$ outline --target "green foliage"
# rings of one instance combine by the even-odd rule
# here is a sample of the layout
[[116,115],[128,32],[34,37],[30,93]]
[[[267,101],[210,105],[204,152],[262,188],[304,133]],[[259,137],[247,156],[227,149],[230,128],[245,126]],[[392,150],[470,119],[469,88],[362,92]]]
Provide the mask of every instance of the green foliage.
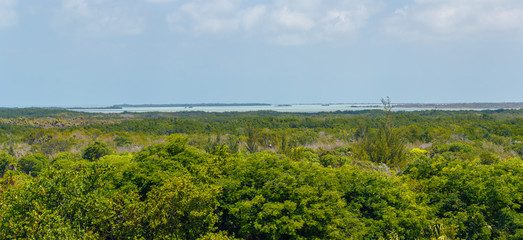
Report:
[[45,171],[37,178],[21,182],[18,186],[8,189],[2,196],[2,207],[0,211],[0,237],[14,239],[35,239],[76,238],[80,239],[123,238],[140,235],[139,223],[140,219],[138,199],[136,193],[118,191],[111,186],[107,174],[112,170],[102,166],[93,165],[79,171],[63,170],[53,170]]
[[228,233],[221,231],[223,232],[213,233],[208,233],[205,235],[204,235],[197,239],[199,240],[235,240],[238,238],[231,237],[226,234]]
[[18,165],[22,171],[32,176],[37,176],[45,167],[49,165],[49,161],[48,161],[47,157],[41,154],[33,154],[20,158],[18,161]]
[[351,163],[351,158],[350,158],[346,156],[342,156],[334,154],[327,153],[320,156],[319,162],[325,167],[340,167],[346,164]]
[[254,153],[258,151],[258,142],[259,138],[258,134],[259,134],[258,130],[256,130],[251,126],[249,125],[246,129],[247,136],[246,143],[246,148],[249,153]]
[[286,158],[280,158],[277,154],[262,153],[253,155],[247,159],[241,159],[234,165],[224,189],[220,202],[223,212],[220,223],[220,229],[226,230],[240,237],[248,239],[284,239],[317,238],[344,239],[361,234],[357,228],[361,224],[353,213],[346,208],[346,204],[342,197],[343,193],[337,190],[337,182],[335,172],[314,163],[304,161],[296,162]]
[[232,136],[228,136],[226,142],[227,146],[228,146],[230,154],[231,153],[238,153],[240,148],[239,139],[239,138]]
[[25,142],[31,145],[36,144],[41,144],[46,142],[52,139],[55,133],[55,131],[51,129],[40,128],[31,131],[24,136],[23,138]]
[[472,153],[473,151],[473,149],[469,144],[461,142],[456,142],[448,145],[445,145],[445,147],[440,148],[440,151],[443,152],[447,151],[455,153]]
[[52,117],[68,115],[75,116],[89,115],[88,113],[84,113],[66,110],[64,109],[39,108],[38,108],[0,108],[0,117],[4,118],[8,118],[31,117],[45,117],[54,116]]
[[175,135],[171,135],[167,140],[165,147],[166,152],[172,156],[174,156],[182,152],[186,149],[187,139],[186,137],[182,136]]
[[63,139],[53,138],[41,144],[40,149],[42,153],[49,156],[52,155],[59,153],[68,151],[71,147],[71,142],[67,139]]
[[428,237],[428,230],[430,223],[431,209],[418,200],[422,197],[410,189],[399,178],[371,171],[365,171],[349,166],[344,166],[340,170],[341,187],[344,193],[344,198],[353,212],[358,213],[358,218],[365,224],[364,233],[364,239],[370,239],[391,238],[396,235],[401,239],[412,239]]
[[163,181],[176,177],[186,176],[192,174],[196,175],[202,180],[208,180],[214,168],[209,168],[207,164],[211,162],[211,156],[202,153],[191,147],[187,146],[187,139],[179,135],[173,135],[168,138],[166,143],[149,146],[133,156],[133,162],[138,163],[131,168],[127,169],[124,175],[128,180],[138,187],[142,200],[147,198],[147,193],[153,189],[153,187],[162,185]]
[[222,141],[219,135],[216,135],[214,138],[214,139],[210,136],[208,137],[206,145],[202,148],[209,153],[210,153],[214,152],[216,147],[220,146],[222,143]]
[[472,160],[477,152],[475,148],[470,143],[464,142],[453,142],[449,144],[438,144],[434,146],[434,151],[439,153],[445,156],[458,158],[463,159]]
[[81,158],[78,154],[76,154],[69,152],[61,152],[54,157],[52,161],[52,167],[59,169],[78,169],[86,165],[90,162],[86,160]]
[[112,149],[106,144],[102,142],[98,141],[95,141],[95,142],[87,146],[85,150],[83,151],[82,158],[90,161],[94,161],[99,159],[104,156],[112,153]]
[[[307,114],[265,112],[245,113],[137,113],[98,115],[71,115],[60,113],[43,118],[34,117],[0,118],[0,146],[10,154],[0,153],[0,239],[348,239],[523,239],[522,201],[523,165],[521,158],[523,135],[523,110],[489,111],[447,111],[391,112],[390,108],[385,111],[365,111]],[[102,141],[116,145],[115,153]],[[80,149],[94,139],[100,140]],[[390,101],[384,100],[385,105],[391,107]]]
[[147,237],[153,239],[163,239],[165,235],[176,239],[195,239],[202,234],[205,234],[211,231],[218,218],[215,213],[218,203],[216,197],[219,192],[219,188],[208,185],[200,185],[192,182],[189,178],[183,177],[177,177],[165,180],[162,186],[153,188],[148,194],[146,205],[147,211],[145,217],[148,224],[147,228],[152,235]]
[[517,153],[520,157],[523,157],[523,143],[514,143],[511,147],[511,149]]
[[8,169],[10,165],[14,162],[14,158],[12,157],[8,154],[4,152],[0,152],[0,176],[1,178]]
[[319,162],[319,157],[315,152],[314,150],[308,148],[302,147],[296,147],[291,150],[289,154],[290,159],[294,160],[295,161],[302,161],[315,162]]
[[388,123],[383,123],[377,131],[368,133],[364,137],[358,141],[357,147],[360,157],[364,158],[377,163],[384,163],[390,166],[400,166],[404,164],[405,154],[405,144],[399,131],[393,128]]
[[489,165],[478,164],[470,161],[455,160],[445,157],[438,157],[433,159],[422,157],[409,166],[405,171],[406,176],[416,180],[416,184],[427,197],[428,202],[436,212],[436,217],[443,219],[447,224],[456,228],[456,237],[463,239],[520,239],[523,235],[523,215],[520,209],[520,205],[523,200],[523,163],[521,159],[517,158],[508,159]]
[[131,137],[124,135],[120,135],[116,137],[115,137],[114,141],[117,147],[118,146],[123,146],[128,145],[133,143],[133,141]]
[[495,153],[487,152],[483,152],[479,155],[481,162],[481,163],[486,164],[493,164],[499,161],[499,157],[494,154]]

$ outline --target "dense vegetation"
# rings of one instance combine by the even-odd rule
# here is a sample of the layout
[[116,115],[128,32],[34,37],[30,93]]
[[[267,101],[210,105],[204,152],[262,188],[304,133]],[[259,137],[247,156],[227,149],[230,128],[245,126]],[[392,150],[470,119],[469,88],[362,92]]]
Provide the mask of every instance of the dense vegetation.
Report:
[[153,113],[91,114],[52,109],[0,109],[0,239],[23,239],[523,239],[523,110],[390,112],[377,110],[348,112],[298,114],[267,112],[233,113]]

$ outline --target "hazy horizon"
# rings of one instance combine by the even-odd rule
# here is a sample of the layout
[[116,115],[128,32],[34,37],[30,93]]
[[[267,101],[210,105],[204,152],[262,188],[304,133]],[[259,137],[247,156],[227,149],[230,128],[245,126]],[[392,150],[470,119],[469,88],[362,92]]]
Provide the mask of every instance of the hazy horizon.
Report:
[[[330,102],[292,103],[279,103],[257,102],[241,103],[243,102],[209,102],[205,103],[201,102],[196,102],[194,103],[138,103],[134,104],[124,103],[111,104],[91,105],[22,105],[14,106],[0,105],[0,108],[67,108],[103,108],[115,106],[126,105],[138,106],[143,105],[151,105],[157,107],[160,105],[187,105],[210,104],[224,104],[228,105],[239,104],[268,104],[273,106],[280,105],[322,105],[326,104],[337,105],[377,105],[382,106],[382,102],[345,102],[347,103],[339,102]],[[397,102],[399,103],[392,102],[392,105],[412,104],[429,105],[435,105],[442,104],[440,105],[463,104],[523,104],[523,102]],[[206,107],[212,107],[211,105]]]

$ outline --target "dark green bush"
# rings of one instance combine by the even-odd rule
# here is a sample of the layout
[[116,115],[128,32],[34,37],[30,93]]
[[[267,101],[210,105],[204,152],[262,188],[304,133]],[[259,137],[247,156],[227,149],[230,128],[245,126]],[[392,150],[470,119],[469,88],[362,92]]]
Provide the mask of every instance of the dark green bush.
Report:
[[84,151],[83,150],[82,158],[91,161],[97,160],[106,155],[108,155],[112,153],[112,149],[106,144],[102,142],[98,141],[97,141],[92,144],[88,145]]

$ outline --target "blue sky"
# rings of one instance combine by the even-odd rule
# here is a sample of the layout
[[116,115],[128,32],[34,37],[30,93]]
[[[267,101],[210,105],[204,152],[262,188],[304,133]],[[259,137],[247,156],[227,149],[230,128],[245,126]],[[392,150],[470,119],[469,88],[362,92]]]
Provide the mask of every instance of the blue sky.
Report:
[[0,106],[78,106],[150,103],[234,103],[238,102],[289,103],[355,103],[376,102],[388,95],[393,102],[522,102],[523,96],[523,0],[265,0],[112,0],[0,0]]

